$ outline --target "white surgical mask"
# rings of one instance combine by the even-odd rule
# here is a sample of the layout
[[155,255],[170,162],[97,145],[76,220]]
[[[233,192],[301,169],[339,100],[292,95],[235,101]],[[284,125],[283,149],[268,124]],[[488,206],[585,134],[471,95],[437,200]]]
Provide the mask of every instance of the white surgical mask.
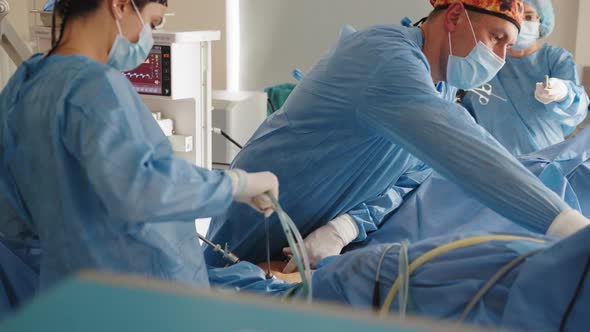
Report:
[[123,34],[119,20],[115,21],[119,32],[108,56],[108,64],[120,71],[127,71],[132,70],[140,66],[148,56],[152,48],[154,43],[151,26],[145,23],[134,1],[132,0],[131,2],[136,12],[143,27],[137,43],[131,43]]
[[449,56],[447,68],[447,82],[451,85],[464,90],[472,89],[480,86],[488,82],[493,79],[505,64],[504,60],[493,52],[490,48],[477,39],[467,11],[465,11],[471,28],[476,45],[470,53],[465,57],[458,57],[453,55],[450,31],[449,34],[449,41],[451,53]]
[[539,39],[540,35],[540,28],[541,24],[538,22],[534,22],[526,21],[521,25],[521,30],[516,43],[512,47],[512,49],[517,50],[524,50],[530,47]]

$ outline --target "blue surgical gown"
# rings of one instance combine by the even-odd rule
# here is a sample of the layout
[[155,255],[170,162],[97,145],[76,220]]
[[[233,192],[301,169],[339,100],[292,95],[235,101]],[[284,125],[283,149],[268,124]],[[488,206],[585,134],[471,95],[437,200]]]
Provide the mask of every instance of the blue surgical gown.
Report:
[[[232,202],[232,182],[227,174],[201,169],[175,156],[168,141],[129,81],[120,73],[109,67],[82,56],[50,56],[36,55],[20,67],[0,96],[0,193],[30,230],[39,236],[42,252],[40,267],[41,287],[47,287],[72,274],[84,269],[134,274],[201,286],[208,286],[208,278],[194,223],[195,218],[220,215]],[[15,219],[4,215],[7,211],[0,211],[0,221]]]
[[[481,204],[454,184],[435,172],[421,186],[405,199],[402,206],[383,220],[378,232],[373,232],[363,241],[347,247],[348,250],[406,240],[413,242],[443,235],[453,235],[478,232],[531,234],[523,227],[514,223]],[[590,128],[587,128],[574,138],[534,153],[518,157],[524,165],[535,174],[549,187],[573,207],[577,209],[585,216],[590,217]]]
[[[528,241],[487,242],[451,251],[428,261],[410,275],[408,314],[414,316],[426,316],[432,319],[457,320],[469,302],[497,272],[521,255],[544,249],[511,270],[496,282],[474,307],[464,323],[511,330],[526,331],[586,331],[590,322],[588,307],[590,299],[590,278],[584,273],[590,254],[590,246],[587,241],[590,231],[590,227],[556,243],[548,237],[533,236],[547,241],[544,245]],[[313,300],[334,302],[364,309],[371,308],[378,261],[391,244],[382,244],[354,251],[328,259],[313,274]],[[430,238],[409,245],[409,262],[414,264],[419,256],[433,249],[457,240],[474,236],[491,235],[485,232],[443,236]],[[380,275],[380,308],[399,273],[399,248],[392,248],[385,257]],[[399,291],[390,309],[391,315],[396,317],[399,307]],[[564,320],[567,309],[571,308],[569,319]],[[565,328],[560,329],[563,319]]]
[[[410,275],[408,314],[414,316],[425,316],[431,319],[456,321],[471,299],[502,267],[522,255],[549,246],[529,241],[518,241],[492,241],[457,249],[443,254],[428,261]],[[388,249],[392,244],[382,244],[361,249],[328,259],[313,273],[313,300],[348,305],[358,309],[370,310],[373,300],[375,283],[379,262],[382,255],[387,252],[380,271],[380,299],[379,308],[381,308],[387,295],[398,276],[400,247]],[[501,326],[506,306],[520,270],[518,266],[498,281],[474,308],[466,320],[466,324],[474,324],[490,327]],[[434,237],[411,244],[408,249],[409,262],[414,263],[420,257],[431,250],[456,241],[472,237],[491,235],[487,233],[465,233],[460,235],[450,235]],[[390,309],[390,314],[395,317],[400,308],[399,291]],[[533,239],[545,240],[543,236],[537,235]]]
[[[507,57],[506,65],[490,83],[494,96],[481,90],[467,92],[462,103],[475,117],[477,122],[488,131],[511,152],[516,155],[527,154],[564,141],[586,117],[588,110],[588,97],[579,79],[576,65],[572,55],[562,48],[546,44],[535,53],[523,58],[517,58]],[[536,82],[543,82],[545,75],[564,80],[569,92],[565,100],[544,105],[535,99]],[[486,105],[482,104],[486,99],[490,102]]]
[[[538,232],[546,232],[554,218],[569,206],[548,189],[515,159],[486,131],[475,123],[464,108],[443,98],[433,83],[428,62],[423,52],[423,34],[419,28],[389,25],[374,27],[345,36],[301,81],[281,109],[266,120],[234,160],[232,167],[253,171],[270,170],[278,176],[281,188],[280,203],[305,236],[334,218],[346,213],[353,215],[360,230],[359,240],[363,240],[367,233],[376,230],[382,218],[401,202],[403,194],[423,181],[425,163],[456,183],[476,198],[510,219]],[[209,233],[217,243],[226,244],[239,256],[246,260],[261,261],[265,258],[264,224],[260,215],[234,203],[225,216],[214,218]],[[277,219],[271,219],[271,252],[280,256],[280,248],[286,244]],[[208,264],[223,265],[212,250],[207,249],[205,254]]]

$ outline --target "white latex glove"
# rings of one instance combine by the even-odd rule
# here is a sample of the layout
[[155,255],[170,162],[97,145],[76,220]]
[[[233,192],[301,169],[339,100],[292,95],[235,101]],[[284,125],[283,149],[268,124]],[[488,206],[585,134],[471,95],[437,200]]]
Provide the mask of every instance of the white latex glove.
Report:
[[248,204],[253,208],[264,214],[267,218],[274,212],[272,208],[272,201],[264,194],[268,192],[278,200],[279,198],[279,186],[277,177],[272,172],[247,173],[243,170],[235,169],[226,172],[231,176],[233,183],[233,195],[234,201]]
[[536,88],[535,94],[535,98],[540,102],[546,105],[555,102],[560,102],[566,99],[569,92],[569,90],[567,86],[562,80],[554,78],[550,78],[548,87],[544,87],[544,83],[537,83]]
[[563,212],[555,219],[547,232],[547,235],[560,238],[564,238],[574,234],[590,225],[590,221],[576,210],[572,209]]
[[[348,214],[344,214],[316,230],[306,237],[304,241],[306,250],[310,260],[310,264],[312,268],[316,268],[320,261],[327,257],[339,255],[344,247],[358,237],[359,232],[358,227],[355,222]],[[283,273],[292,273],[297,271],[297,266],[294,258],[292,258],[284,269]],[[288,255],[292,254],[291,248],[284,248],[283,252]]]

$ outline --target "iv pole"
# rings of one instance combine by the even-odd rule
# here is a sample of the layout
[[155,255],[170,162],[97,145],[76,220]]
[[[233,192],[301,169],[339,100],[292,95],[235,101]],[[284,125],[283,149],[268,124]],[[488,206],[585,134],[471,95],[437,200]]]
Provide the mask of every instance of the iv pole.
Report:
[[24,41],[20,38],[18,34],[6,17],[10,11],[10,7],[7,0],[0,0],[0,44],[13,62],[18,66],[24,61],[32,56],[32,52]]

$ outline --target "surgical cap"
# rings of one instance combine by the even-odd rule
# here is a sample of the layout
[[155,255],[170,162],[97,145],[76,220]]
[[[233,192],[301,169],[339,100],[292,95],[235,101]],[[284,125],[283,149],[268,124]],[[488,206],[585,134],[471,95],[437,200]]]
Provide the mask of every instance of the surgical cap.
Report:
[[539,15],[541,19],[541,37],[546,37],[553,32],[555,25],[555,15],[553,7],[551,0],[525,0],[525,2],[531,5],[535,8]]
[[467,9],[500,17],[509,21],[516,25],[519,30],[520,30],[523,19],[524,7],[522,0],[430,0],[431,5],[436,9],[442,9],[446,8],[451,4],[455,2],[462,2]]

